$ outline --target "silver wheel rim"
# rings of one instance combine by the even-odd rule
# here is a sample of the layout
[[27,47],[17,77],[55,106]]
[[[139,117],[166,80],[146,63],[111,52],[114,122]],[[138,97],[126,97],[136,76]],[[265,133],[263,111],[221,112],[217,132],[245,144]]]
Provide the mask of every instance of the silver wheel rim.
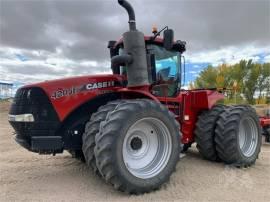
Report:
[[169,160],[172,150],[172,142],[169,130],[163,122],[158,119],[154,118],[143,118],[134,123],[128,130],[126,135],[124,139],[122,151],[124,162],[126,167],[131,174],[139,178],[145,179],[153,177],[159,174],[164,168],[167,164]]
[[250,117],[246,117],[240,121],[239,130],[239,146],[241,150],[243,155],[247,157],[251,157],[254,153],[256,150],[258,139],[258,132],[256,122]]

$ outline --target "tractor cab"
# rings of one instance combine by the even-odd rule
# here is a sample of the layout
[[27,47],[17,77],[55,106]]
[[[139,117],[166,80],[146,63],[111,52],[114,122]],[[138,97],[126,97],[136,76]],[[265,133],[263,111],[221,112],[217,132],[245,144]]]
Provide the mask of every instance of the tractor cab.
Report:
[[[159,32],[153,31],[153,36],[144,36],[145,43],[145,47],[147,59],[147,66],[148,78],[150,86],[150,90],[153,95],[159,97],[175,97],[178,93],[181,87],[182,77],[182,54],[185,50],[185,42],[179,40],[173,43],[173,31],[166,27]],[[108,47],[110,50],[111,59],[115,56],[124,54],[124,50],[123,39],[120,39],[118,42],[114,41],[109,41]],[[127,76],[127,65],[124,63],[120,63],[117,65],[112,64],[112,70],[114,74],[118,74],[122,75]],[[164,33],[164,38],[158,37],[163,30],[166,29]]]
[[149,63],[150,69],[149,79],[152,86],[152,93],[156,96],[164,97],[165,96],[172,97],[176,95],[181,83],[181,55],[178,51],[172,50],[167,50],[162,46],[154,44],[148,44],[146,47],[147,51],[150,55],[150,65]]

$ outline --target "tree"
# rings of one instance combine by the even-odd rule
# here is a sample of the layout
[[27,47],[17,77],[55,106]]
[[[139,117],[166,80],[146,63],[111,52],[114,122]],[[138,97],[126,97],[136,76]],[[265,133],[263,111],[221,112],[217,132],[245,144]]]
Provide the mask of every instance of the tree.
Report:
[[257,88],[257,85],[258,79],[260,75],[260,64],[253,64],[251,60],[249,60],[246,66],[247,70],[246,68],[247,73],[243,80],[244,87],[243,88],[243,93],[245,97],[248,102],[248,103],[253,104],[255,103],[254,96],[255,92]]
[[270,63],[266,63],[260,66],[260,74],[258,78],[257,86],[259,93],[259,98],[262,98],[262,92],[265,91],[267,96],[267,94],[270,92],[267,92],[270,87],[269,88],[270,84]]
[[247,61],[242,59],[239,63],[232,65],[222,64],[217,67],[209,66],[201,72],[197,78],[194,83],[195,88],[215,88],[213,87],[221,88],[225,88],[229,89],[226,94],[228,99],[232,99],[235,92],[232,91],[234,83],[237,83],[237,94],[243,96],[248,103],[252,104],[256,103],[254,97],[256,91],[261,99],[263,92],[270,98],[270,63],[261,64],[259,63],[252,63],[252,60]]
[[194,83],[196,88],[212,88],[216,87],[216,81],[217,73],[218,73],[217,69],[211,66],[208,66],[207,68],[200,72],[199,77],[196,79]]

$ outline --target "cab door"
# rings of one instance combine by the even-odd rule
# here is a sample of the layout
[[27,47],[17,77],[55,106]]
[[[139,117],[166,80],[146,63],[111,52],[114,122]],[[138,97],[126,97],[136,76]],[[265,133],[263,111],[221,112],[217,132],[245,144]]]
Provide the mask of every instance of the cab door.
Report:
[[152,94],[158,97],[176,97],[178,94],[180,87],[180,53],[176,51],[169,51],[164,48],[164,47],[152,44],[147,46],[148,51],[149,51],[151,56],[152,80]]

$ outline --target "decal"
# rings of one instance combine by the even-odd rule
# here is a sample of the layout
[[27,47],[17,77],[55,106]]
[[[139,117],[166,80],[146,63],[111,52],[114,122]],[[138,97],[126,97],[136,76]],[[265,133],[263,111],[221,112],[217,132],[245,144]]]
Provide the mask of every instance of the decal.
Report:
[[[51,96],[52,99],[57,99],[62,97],[74,95],[80,92],[84,91],[88,91],[105,88],[111,87],[115,87],[116,82],[114,81],[106,81],[102,82],[98,82],[90,83],[84,85],[78,86],[72,86],[71,88],[65,89],[60,89],[54,92],[53,93]],[[120,82],[118,86],[121,86]]]
[[86,85],[86,89],[89,90],[103,88],[109,87],[113,87],[114,85],[114,81],[108,81],[104,82],[99,82],[91,84],[91,83]]

